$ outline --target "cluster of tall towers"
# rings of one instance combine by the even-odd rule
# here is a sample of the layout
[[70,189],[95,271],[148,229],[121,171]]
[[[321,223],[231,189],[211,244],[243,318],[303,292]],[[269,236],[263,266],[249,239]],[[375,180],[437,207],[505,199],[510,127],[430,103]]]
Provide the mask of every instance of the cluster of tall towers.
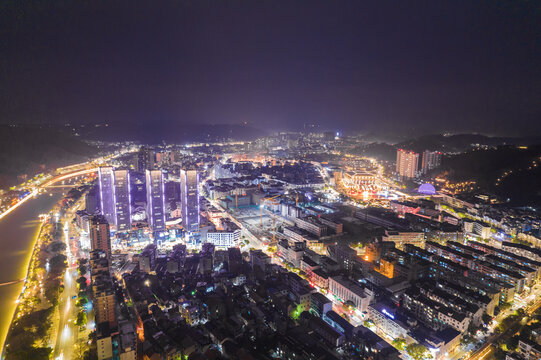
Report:
[[438,167],[441,165],[442,153],[437,151],[432,151],[426,150],[420,154],[415,152],[402,149],[398,149],[397,152],[396,169],[396,173],[400,175],[401,178],[408,179],[412,179],[416,177],[420,174],[425,174],[429,171]]
[[[111,167],[100,167],[98,172],[100,208],[100,213],[117,232],[129,231],[132,226],[131,192],[130,179],[130,170],[124,169],[115,169]],[[147,220],[152,231],[158,232],[166,230],[166,212],[164,171],[155,169],[151,170],[146,169],[145,173],[146,189],[146,208]],[[198,230],[200,221],[199,186],[199,172],[195,169],[189,169],[180,171],[180,199],[183,227],[186,231],[193,232]]]

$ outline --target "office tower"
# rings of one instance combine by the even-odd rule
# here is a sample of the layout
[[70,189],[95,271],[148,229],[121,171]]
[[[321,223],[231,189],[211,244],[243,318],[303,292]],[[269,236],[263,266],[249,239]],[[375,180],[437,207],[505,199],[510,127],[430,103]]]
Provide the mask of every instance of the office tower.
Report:
[[100,203],[99,190],[99,186],[95,186],[91,187],[86,195],[85,199],[85,203],[86,211],[88,214],[93,215],[100,213]]
[[425,173],[440,166],[441,164],[442,153],[441,152],[425,150],[422,154],[422,172]]
[[397,154],[396,171],[402,178],[411,179],[416,177],[418,170],[419,154],[412,151],[402,150],[404,149],[398,149]]
[[189,170],[181,170],[181,206],[183,226],[185,230],[190,232],[198,230],[200,221],[199,218],[200,214],[199,195],[199,175],[196,169],[191,169]]
[[130,174],[129,170],[114,170],[114,188],[115,210],[115,227],[117,231],[127,231],[131,229],[131,201]]
[[109,255],[111,254],[111,246],[109,224],[105,216],[101,215],[97,215],[92,217],[90,224],[90,229],[91,251],[102,250]]
[[146,170],[146,185],[147,207],[147,217],[149,225],[153,232],[165,230],[165,210],[164,187],[164,183],[163,172],[160,170]]
[[113,167],[101,167],[98,169],[99,181],[100,211],[102,216],[103,214],[107,220],[108,224],[115,224],[115,213],[114,176],[114,172]]
[[137,171],[142,172],[153,169],[154,167],[154,152],[150,149],[147,147],[142,146],[140,150],[137,155]]

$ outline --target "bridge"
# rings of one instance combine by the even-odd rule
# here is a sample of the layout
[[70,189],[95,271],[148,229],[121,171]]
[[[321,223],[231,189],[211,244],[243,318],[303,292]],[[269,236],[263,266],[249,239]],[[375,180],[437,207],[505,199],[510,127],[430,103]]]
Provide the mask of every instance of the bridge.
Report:
[[4,283],[0,283],[0,287],[14,284],[21,282],[22,282],[26,279],[24,278],[22,279],[21,279],[5,282]]
[[[41,188],[48,188],[55,187],[55,184],[61,181],[62,181],[74,178],[78,178],[98,171],[98,168],[93,167],[91,168],[90,168],[79,170],[65,174],[57,176],[52,179],[48,181],[44,184],[39,187]],[[72,185],[66,185],[62,184],[60,185],[56,185],[56,188],[57,187],[74,186]]]
[[[61,181],[79,177],[93,173],[98,171],[98,168],[93,167],[79,170],[57,176],[53,178],[33,189],[33,191],[15,204],[0,214],[0,220],[12,212],[24,203],[30,199],[38,194],[40,189],[55,187],[55,184]],[[63,186],[58,185],[56,186],[65,187],[67,186],[61,185]]]

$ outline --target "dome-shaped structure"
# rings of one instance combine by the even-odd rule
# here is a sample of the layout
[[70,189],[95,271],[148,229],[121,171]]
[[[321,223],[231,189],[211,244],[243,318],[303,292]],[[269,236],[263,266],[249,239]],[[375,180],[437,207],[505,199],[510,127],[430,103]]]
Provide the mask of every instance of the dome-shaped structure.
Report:
[[428,183],[424,183],[417,189],[418,193],[426,195],[435,195],[436,193],[436,191],[433,185]]

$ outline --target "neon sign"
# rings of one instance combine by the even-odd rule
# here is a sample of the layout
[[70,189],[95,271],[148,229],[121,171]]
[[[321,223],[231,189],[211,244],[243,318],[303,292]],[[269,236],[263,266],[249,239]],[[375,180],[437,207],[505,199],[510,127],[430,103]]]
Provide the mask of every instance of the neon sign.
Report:
[[385,309],[382,309],[382,313],[386,315],[390,318],[394,320],[395,318],[396,317]]

